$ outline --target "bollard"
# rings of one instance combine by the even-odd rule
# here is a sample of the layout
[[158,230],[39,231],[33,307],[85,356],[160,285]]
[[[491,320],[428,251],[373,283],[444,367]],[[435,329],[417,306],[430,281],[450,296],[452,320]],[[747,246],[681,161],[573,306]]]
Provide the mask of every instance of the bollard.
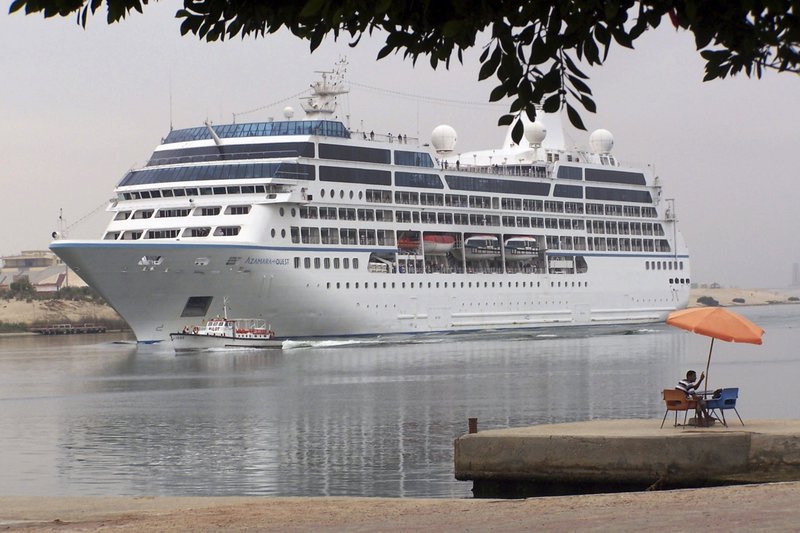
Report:
[[469,418],[468,421],[468,425],[469,431],[468,429],[469,434],[472,434],[477,433],[477,418]]

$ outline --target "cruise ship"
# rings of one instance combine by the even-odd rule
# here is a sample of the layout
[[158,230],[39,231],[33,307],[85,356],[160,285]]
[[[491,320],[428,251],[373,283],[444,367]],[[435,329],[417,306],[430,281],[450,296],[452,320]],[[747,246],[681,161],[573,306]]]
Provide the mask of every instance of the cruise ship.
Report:
[[670,200],[662,198],[660,181],[650,169],[623,165],[612,153],[613,137],[606,129],[592,132],[586,149],[568,148],[558,116],[541,114],[533,123],[524,118],[523,142],[513,143],[510,127],[501,148],[458,153],[456,130],[444,124],[435,128],[428,139],[351,129],[336,117],[336,101],[348,89],[341,69],[322,74],[302,103],[306,116],[296,121],[291,108],[284,109],[285,120],[195,127],[170,131],[144,166],[130,171],[120,180],[108,209],[112,219],[99,240],[56,239],[49,246],[126,320],[141,343],[168,340],[171,333],[219,314],[226,298],[237,316],[263,318],[281,338],[302,339],[653,323],[688,303],[690,280],[689,256]]

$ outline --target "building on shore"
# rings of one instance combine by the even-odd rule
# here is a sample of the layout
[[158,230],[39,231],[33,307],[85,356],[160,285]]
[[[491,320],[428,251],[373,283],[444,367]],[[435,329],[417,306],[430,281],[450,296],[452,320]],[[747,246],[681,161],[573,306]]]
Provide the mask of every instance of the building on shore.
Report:
[[24,276],[27,277],[37,292],[55,292],[67,286],[81,287],[86,285],[63,261],[52,252],[45,250],[33,250],[31,251],[22,251],[20,254],[0,257],[0,289],[6,289],[15,281]]

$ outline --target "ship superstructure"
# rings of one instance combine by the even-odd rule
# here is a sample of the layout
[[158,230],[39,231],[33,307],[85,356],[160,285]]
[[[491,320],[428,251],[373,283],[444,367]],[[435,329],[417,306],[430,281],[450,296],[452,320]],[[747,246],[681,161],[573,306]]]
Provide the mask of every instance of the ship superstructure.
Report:
[[557,117],[545,116],[525,125],[525,139],[516,145],[508,134],[501,149],[455,153],[456,132],[447,125],[435,128],[429,145],[413,137],[351,130],[334,118],[335,97],[345,91],[340,73],[334,71],[312,86],[315,92],[304,105],[307,119],[267,122],[204,126],[170,131],[145,166],[128,172],[116,188],[116,199],[107,207],[113,217],[100,240],[56,240],[50,246],[82,278],[101,293],[133,329],[139,342],[167,340],[170,333],[211,316],[225,297],[233,303],[236,315],[262,318],[285,338],[303,338],[657,322],[688,303],[690,273],[688,251],[677,228],[673,205],[661,198],[661,186],[650,170],[623,166],[612,154],[613,138],[606,130],[595,130],[586,151],[567,150]]

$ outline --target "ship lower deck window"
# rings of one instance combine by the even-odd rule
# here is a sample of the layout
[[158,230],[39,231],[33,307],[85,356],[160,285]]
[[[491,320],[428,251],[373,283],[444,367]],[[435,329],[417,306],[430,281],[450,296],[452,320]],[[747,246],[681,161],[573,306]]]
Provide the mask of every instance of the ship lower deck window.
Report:
[[195,228],[187,228],[184,233],[184,237],[205,237],[210,234],[211,228],[209,227],[199,227]]
[[214,235],[217,236],[235,236],[239,234],[241,228],[237,226],[232,227],[219,227],[215,230]]
[[225,214],[236,215],[245,215],[249,213],[251,206],[247,205],[236,205],[234,206],[229,206],[226,210]]
[[188,298],[180,317],[204,317],[207,313],[213,299],[213,296],[193,296]]
[[221,211],[221,207],[217,206],[211,207],[203,207],[196,209],[194,215],[197,216],[214,216],[219,215]]
[[159,230],[149,230],[144,238],[151,239],[174,238],[178,236],[179,230],[177,229],[163,229]]

